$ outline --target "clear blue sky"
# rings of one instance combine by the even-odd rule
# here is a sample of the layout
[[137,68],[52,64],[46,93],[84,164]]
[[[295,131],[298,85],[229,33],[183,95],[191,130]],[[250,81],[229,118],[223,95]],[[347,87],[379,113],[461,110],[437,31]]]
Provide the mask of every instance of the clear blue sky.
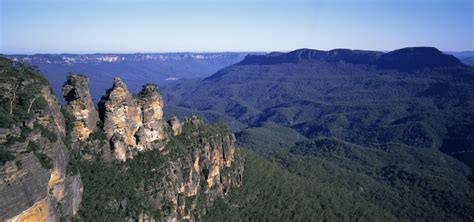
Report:
[[338,48],[389,50],[409,46],[434,46],[442,50],[460,51],[465,50],[474,50],[474,0],[295,0],[190,0],[184,1],[172,0],[0,0],[1,13],[0,18],[1,33],[0,40],[0,53],[75,53],[120,52],[233,51],[285,51],[301,48],[329,49]]

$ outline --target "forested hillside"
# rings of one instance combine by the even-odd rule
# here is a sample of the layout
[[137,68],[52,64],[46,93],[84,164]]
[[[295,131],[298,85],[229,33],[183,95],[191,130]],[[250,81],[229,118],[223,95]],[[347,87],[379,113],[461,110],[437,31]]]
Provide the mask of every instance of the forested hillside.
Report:
[[433,48],[406,48],[387,53],[344,50],[323,51],[303,49],[288,53],[248,56],[240,63],[223,69],[202,81],[182,82],[163,89],[169,112],[179,115],[197,111],[209,121],[225,121],[239,131],[237,135],[238,145],[252,151],[246,151],[246,172],[243,187],[232,192],[229,199],[218,204],[206,218],[217,221],[230,217],[245,220],[265,219],[278,221],[335,220],[380,220],[385,221],[416,220],[472,220],[474,207],[474,187],[470,178],[472,174],[474,143],[474,69],[452,56],[444,54]]
[[182,82],[163,90],[171,112],[186,109],[197,110],[210,120],[225,120],[230,117],[234,126],[241,129],[247,126],[257,126],[262,123],[272,123],[291,128],[308,138],[317,138],[321,136],[336,137],[356,144],[365,145],[376,143],[400,143],[414,147],[439,149],[462,160],[469,165],[473,164],[474,136],[474,68],[463,64],[453,56],[446,55],[433,48],[406,48],[383,54],[378,52],[342,50],[322,51],[304,49],[286,53],[249,56],[241,63],[222,69],[214,75],[201,81]]

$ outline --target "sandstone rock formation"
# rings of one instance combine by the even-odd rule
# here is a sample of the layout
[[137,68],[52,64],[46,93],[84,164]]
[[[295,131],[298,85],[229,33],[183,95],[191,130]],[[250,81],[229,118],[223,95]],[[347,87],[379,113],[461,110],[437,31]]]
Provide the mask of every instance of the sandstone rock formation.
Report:
[[160,148],[164,146],[158,147],[163,144],[157,144],[154,142],[165,139],[166,136],[164,130],[166,126],[166,123],[163,119],[163,100],[161,95],[156,85],[154,84],[147,84],[143,86],[142,91],[138,94],[138,98],[142,113],[142,121],[141,126],[139,130],[136,135],[137,143],[137,147],[141,150],[145,149]]
[[[131,221],[155,221],[155,219],[166,221],[199,221],[217,198],[222,198],[234,187],[240,186],[242,182],[243,162],[236,158],[234,134],[226,127],[208,126],[199,118],[194,116],[181,121],[174,116],[168,123],[163,119],[163,100],[157,85],[147,83],[136,96],[131,94],[122,80],[115,78],[113,86],[99,102],[99,113],[95,108],[91,98],[86,76],[71,74],[63,87],[63,94],[66,104],[63,110],[43,79],[33,72],[35,78],[19,81],[21,86],[5,86],[9,89],[16,89],[35,93],[21,98],[29,104],[28,110],[15,109],[23,114],[14,117],[23,119],[0,129],[0,146],[3,157],[0,167],[0,221],[58,221],[62,219],[81,219],[78,210],[87,198],[83,198],[83,192],[91,192],[96,185],[85,187],[88,181],[85,172],[89,176],[94,172],[81,171],[81,164],[105,162],[109,168],[120,169],[120,174],[125,173],[132,167],[138,168],[141,176],[126,185],[132,187],[133,181],[137,182],[131,193],[138,192],[144,203],[151,203],[153,212],[159,211],[159,217],[146,211],[124,218]],[[111,210],[127,210],[127,198],[106,202],[104,208]],[[136,161],[134,166],[126,164],[141,158],[132,159],[138,155],[146,162]],[[8,101],[9,97],[0,94],[0,101]],[[147,152],[152,158],[145,158]],[[124,161],[119,164],[113,160]]]
[[75,137],[80,140],[84,140],[88,138],[91,133],[96,130],[97,121],[99,121],[98,114],[95,108],[89,91],[88,84],[88,80],[86,76],[74,74],[70,74],[67,78],[62,90],[64,99],[67,103],[67,106],[72,114],[74,118],[74,126],[73,133]]
[[111,140],[116,158],[123,161],[127,158],[133,157],[133,152],[156,148],[161,149],[164,147],[164,143],[159,143],[166,138],[164,130],[167,125],[163,118],[163,100],[156,85],[152,84],[145,84],[136,98],[129,92],[125,84],[119,77],[114,79],[113,86],[101,100],[99,104],[99,109],[101,118],[104,124],[104,131],[108,140]]
[[234,156],[235,150],[235,138],[232,132],[220,132],[216,134],[203,137],[203,132],[207,126],[199,125],[203,121],[196,117],[186,119],[183,123],[191,131],[183,132],[184,136],[189,136],[192,134],[196,134],[200,141],[197,145],[190,147],[188,154],[181,157],[170,162],[166,169],[165,176],[160,186],[156,188],[157,194],[151,197],[155,208],[162,209],[169,206],[164,204],[171,203],[170,212],[163,221],[199,221],[216,199],[223,198],[233,188],[241,186],[242,181],[243,165],[243,161],[236,161]]
[[123,136],[126,144],[132,146],[136,146],[136,140],[134,136],[138,130],[142,123],[141,108],[137,100],[133,98],[131,93],[129,93],[125,83],[120,78],[116,77],[114,80],[112,88],[108,90],[106,95],[100,100],[99,107],[100,115],[104,125],[104,129],[107,139],[111,139],[114,134],[118,133]]
[[169,121],[169,125],[170,125],[173,132],[173,136],[177,136],[181,134],[182,130],[182,125],[180,121],[177,117],[172,117]]

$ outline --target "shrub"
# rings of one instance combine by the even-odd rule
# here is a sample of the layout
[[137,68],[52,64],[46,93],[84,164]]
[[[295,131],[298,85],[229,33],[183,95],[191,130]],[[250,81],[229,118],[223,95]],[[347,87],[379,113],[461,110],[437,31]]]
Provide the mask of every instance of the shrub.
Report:
[[39,161],[42,167],[49,170],[50,169],[54,166],[53,165],[51,159],[45,154],[41,152],[34,152],[35,155]]
[[93,132],[90,136],[90,140],[97,140],[101,141],[106,140],[106,136],[103,130],[99,129],[97,129],[97,130]]
[[57,141],[57,134],[56,134],[53,132],[44,127],[41,127],[41,135],[44,137],[48,138],[49,141],[54,143],[55,142]]
[[41,148],[38,143],[34,142],[35,141],[30,141],[27,146],[27,151],[31,152],[35,153],[34,154],[37,158],[43,168],[47,169],[51,169],[52,167],[52,162],[50,158],[45,154],[43,153]]
[[6,162],[11,161],[15,159],[15,156],[9,151],[4,148],[6,147],[0,146],[0,166],[3,166]]
[[27,151],[32,152],[36,152],[40,151],[40,146],[38,145],[39,144],[33,141],[30,141],[27,146]]

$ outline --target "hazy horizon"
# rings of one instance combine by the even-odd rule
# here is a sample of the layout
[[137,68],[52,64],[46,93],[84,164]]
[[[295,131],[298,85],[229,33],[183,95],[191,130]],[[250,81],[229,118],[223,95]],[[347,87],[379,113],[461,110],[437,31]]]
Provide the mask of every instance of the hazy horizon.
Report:
[[[271,51],[258,50],[254,51],[162,51],[164,52],[155,51],[145,52],[147,51],[115,52],[71,52],[45,53],[41,52],[37,53],[6,53],[2,55],[11,56],[34,55],[101,55],[116,54],[121,55],[144,54],[179,54],[183,53],[202,54],[225,53],[263,53],[280,52],[285,53],[290,52],[296,50],[303,49],[305,48],[298,48],[293,50],[279,51],[275,50]],[[406,47],[398,48],[391,50],[383,50],[361,49],[338,48],[323,50],[324,49],[308,48],[305,49],[328,51],[340,49],[359,50],[368,51],[389,52],[395,50],[404,48],[419,47],[435,47],[433,46],[408,46]],[[445,50],[439,50],[445,53],[474,53],[474,50],[467,50],[453,51],[449,50],[443,51]]]

